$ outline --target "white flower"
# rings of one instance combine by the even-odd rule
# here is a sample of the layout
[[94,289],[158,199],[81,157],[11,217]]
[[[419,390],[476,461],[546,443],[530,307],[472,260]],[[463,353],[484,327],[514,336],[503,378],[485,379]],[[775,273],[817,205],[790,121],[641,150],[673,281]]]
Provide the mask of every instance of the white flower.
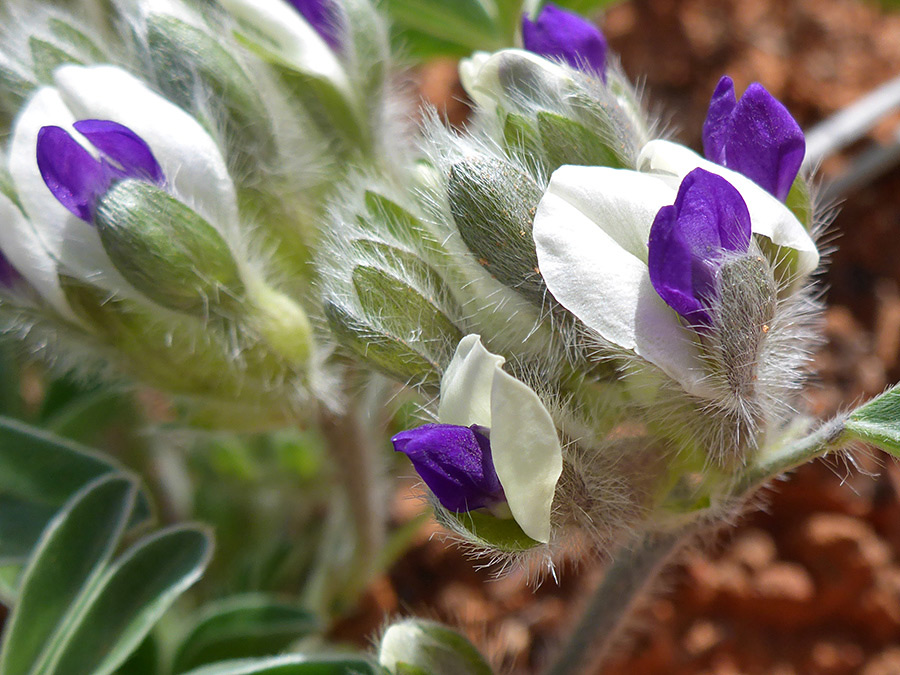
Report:
[[45,183],[38,168],[36,154],[38,132],[45,126],[60,126],[92,152],[92,145],[73,129],[73,122],[86,119],[109,120],[127,126],[148,143],[166,178],[166,189],[217,227],[228,242],[239,242],[239,224],[236,194],[224,159],[215,142],[195,119],[175,105],[153,92],[133,76],[112,65],[86,66],[66,65],[54,72],[54,86],[43,87],[34,94],[19,115],[13,129],[9,155],[9,172],[24,214],[9,211],[7,230],[0,238],[0,246],[11,262],[47,301],[68,316],[72,316],[59,287],[56,268],[61,267],[74,276],[109,290],[127,294],[134,293],[110,261],[93,226],[74,215],[55,198]]
[[685,147],[666,141],[652,141],[644,147],[637,162],[641,172],[600,167],[564,166],[555,171],[536,212],[533,231],[541,273],[552,295],[567,309],[606,340],[655,364],[693,395],[711,397],[693,333],[683,325],[675,311],[660,298],[650,282],[647,244],[650,228],[660,207],[673,204],[682,178],[697,166],[723,176],[739,191],[748,207],[753,231],[797,252],[797,275],[804,278],[818,266],[819,254],[808,232],[787,207],[749,179],[710,162]]
[[442,380],[439,416],[440,423],[467,426],[474,424],[489,428],[493,463],[514,518],[525,533],[535,541],[545,542],[549,541],[551,508],[556,485],[562,470],[562,453],[555,425],[550,414],[537,395],[531,388],[502,370],[505,359],[486,350],[481,343],[480,336],[472,334],[462,338]]

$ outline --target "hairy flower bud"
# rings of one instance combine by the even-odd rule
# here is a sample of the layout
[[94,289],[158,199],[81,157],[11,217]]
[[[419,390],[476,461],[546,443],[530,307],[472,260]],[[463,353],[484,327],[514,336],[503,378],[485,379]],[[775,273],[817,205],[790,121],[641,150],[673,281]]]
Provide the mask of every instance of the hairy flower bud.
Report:
[[382,637],[378,649],[378,663],[392,675],[416,675],[420,673],[430,675],[491,675],[493,671],[475,647],[462,635],[438,623],[419,619],[406,619],[389,626]]
[[198,214],[160,188],[141,181],[130,180],[118,183],[99,200],[94,221],[104,248],[115,266],[138,291],[167,308],[202,315],[213,306],[227,313],[244,294],[244,287],[237,264],[227,244],[218,231]]
[[451,212],[461,236],[478,261],[503,284],[516,290],[529,299],[539,304],[543,301],[544,285],[538,271],[532,231],[534,210],[541,196],[541,190],[531,177],[505,162],[486,157],[460,160],[451,166],[448,184],[448,195]]

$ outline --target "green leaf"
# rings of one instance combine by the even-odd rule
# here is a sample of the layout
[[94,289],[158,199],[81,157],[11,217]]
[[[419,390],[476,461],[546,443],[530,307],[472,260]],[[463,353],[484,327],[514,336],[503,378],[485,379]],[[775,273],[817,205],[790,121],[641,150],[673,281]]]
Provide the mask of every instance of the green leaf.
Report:
[[383,670],[362,657],[342,656],[315,656],[298,654],[264,659],[252,659],[238,660],[215,664],[190,671],[188,675],[382,675]]
[[213,545],[211,535],[198,526],[176,526],[159,532],[138,542],[110,567],[98,583],[84,612],[67,636],[60,655],[53,668],[46,671],[48,675],[106,675],[115,671],[138,646],[155,623],[178,596],[199,579],[210,558]]
[[257,594],[230,598],[207,607],[178,649],[174,660],[173,673],[180,673],[206,664],[229,659],[275,655],[287,648],[291,643],[318,629],[318,621],[312,613],[290,604],[280,602],[269,596]]
[[[602,9],[608,8],[620,0],[552,0],[556,5],[579,13],[588,17]],[[547,5],[551,0],[544,0],[540,5]]]
[[77,598],[96,580],[106,562],[110,558],[125,527],[136,499],[137,488],[133,480],[120,476],[101,477],[76,495],[71,501],[53,520],[43,535],[23,577],[20,598],[5,633],[0,660],[0,674],[5,675],[27,675],[38,664],[46,664],[53,655],[54,647],[65,631],[65,624],[71,620]]
[[500,36],[498,27],[480,0],[454,0],[450,2],[436,2],[432,0],[386,0],[384,6],[396,25],[405,28],[412,29],[443,41],[467,47],[470,51],[475,49],[492,50],[506,46]]
[[157,641],[151,632],[147,637],[123,664],[119,668],[116,672],[116,675],[160,675],[163,671],[160,661],[159,648]]
[[893,455],[900,457],[900,385],[896,385],[886,392],[853,411],[848,418],[845,424],[845,430],[856,438],[875,445]]
[[[18,421],[0,416],[0,564],[24,562],[54,513],[66,503],[75,492],[97,477],[120,469],[112,460],[98,455],[81,445],[62,439]],[[147,519],[150,513],[149,503],[141,496],[134,512],[132,523]]]

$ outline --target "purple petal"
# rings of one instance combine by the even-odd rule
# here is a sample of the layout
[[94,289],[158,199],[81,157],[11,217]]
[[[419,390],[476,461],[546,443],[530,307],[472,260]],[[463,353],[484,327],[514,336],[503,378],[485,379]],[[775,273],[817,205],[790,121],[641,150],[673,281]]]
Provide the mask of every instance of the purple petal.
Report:
[[122,178],[137,178],[160,185],[164,183],[165,179],[162,169],[145,141],[128,127],[112,121],[89,119],[75,122],[73,127],[89,140],[92,144],[121,169],[120,174]]
[[531,21],[526,14],[522,17],[522,35],[525,49],[543,56],[560,58],[574,68],[594,71],[605,80],[605,69],[607,46],[604,36],[595,26],[578,15],[549,4],[543,8],[536,21]]
[[55,126],[45,126],[38,133],[36,153],[38,168],[45,183],[57,200],[76,216],[88,222],[92,220],[94,206],[98,198],[108,189],[111,178],[109,171],[102,162],[95,158],[63,129]]
[[707,308],[715,290],[715,277],[724,251],[747,251],[750,242],[751,228],[749,212],[741,195],[727,180],[717,175],[698,168],[689,173],[682,181],[674,205],[663,207],[658,213],[650,230],[648,262],[651,282],[662,299],[691,324],[710,325],[712,321]]
[[727,76],[723,76],[717,85],[710,102],[706,119],[703,125],[703,147],[706,158],[721,165],[725,164],[725,145],[732,116],[737,103],[732,79]]
[[469,427],[440,424],[429,424],[415,429],[399,433],[391,439],[396,451],[402,452],[408,456],[417,472],[446,509],[456,512],[468,511],[504,501],[503,491],[493,465],[489,440],[485,429],[476,425]]
[[6,256],[0,250],[0,287],[8,289],[12,289],[25,279],[22,276],[14,266],[10,262]]
[[751,84],[738,102],[734,102],[733,84],[729,78],[722,77],[713,95],[703,131],[704,149],[707,158],[748,177],[782,201],[786,198],[801,166],[805,152],[805,140],[801,129],[785,107],[758,83]]
[[341,31],[337,15],[333,4],[334,0],[288,0],[333,50],[339,51],[341,47]]

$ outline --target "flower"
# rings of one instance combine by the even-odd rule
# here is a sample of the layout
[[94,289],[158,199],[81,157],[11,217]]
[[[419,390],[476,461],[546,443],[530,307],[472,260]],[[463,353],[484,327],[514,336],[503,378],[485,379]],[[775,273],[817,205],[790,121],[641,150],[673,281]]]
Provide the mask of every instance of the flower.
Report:
[[135,177],[161,186],[165,181],[163,172],[147,143],[126,126],[107,120],[82,120],[74,123],[73,128],[90,142],[101,153],[101,158],[96,158],[76,141],[65,129],[57,126],[43,126],[38,133],[36,154],[38,167],[45,183],[59,202],[75,215],[87,222],[91,222],[96,202],[107,191],[114,180]]
[[332,0],[287,0],[307,21],[318,33],[333,50],[339,50],[341,46],[340,35],[340,29],[338,24],[334,5]]
[[[500,501],[504,494],[512,516],[526,535],[539,542],[549,542],[551,508],[557,482],[562,470],[562,451],[552,417],[535,392],[502,369],[505,359],[484,349],[478,335],[470,334],[461,340],[442,380],[438,416],[440,423],[401,433],[392,439],[396,449],[408,454],[422,477],[444,506],[451,510],[469,510]],[[498,483],[494,483],[491,465],[495,471]]]
[[689,323],[708,326],[713,323],[708,308],[715,291],[716,275],[725,252],[747,252],[751,239],[751,226],[749,212],[740,193],[723,178],[698,167],[684,178],[679,188],[674,205],[661,207],[650,230],[648,245],[648,266],[651,283],[661,298]]
[[[699,173],[683,189],[684,195],[680,200],[678,186],[696,167],[723,178],[739,193],[748,211],[751,231],[796,252],[796,278],[804,278],[818,266],[819,255],[808,232],[787,207],[748,178],[705,160],[689,149],[671,142],[658,140],[648,143],[639,154],[637,171],[599,167],[564,166],[555,171],[536,211],[533,230],[540,270],[551,294],[567,309],[612,345],[627,350],[658,366],[690,393],[705,398],[712,396],[692,331],[684,326],[677,312],[663,300],[652,282],[647,239],[662,208],[675,204],[674,210],[663,213],[658,231],[660,251],[674,251],[681,236],[681,250],[689,256],[681,265],[694,265],[696,246],[676,230],[665,237],[667,224],[686,228],[691,218],[710,230],[729,209],[740,214],[732,193],[709,177]],[[704,275],[688,276],[679,281],[675,270],[668,279],[656,259],[654,274],[663,289],[684,291],[696,299],[696,291],[705,287]],[[716,194],[724,191],[730,205],[710,205]],[[708,209],[706,218],[689,211]],[[699,307],[686,305],[682,307],[688,314]],[[734,245],[726,235],[724,249]]]
[[607,44],[603,35],[595,26],[578,15],[549,4],[543,8],[534,22],[525,14],[522,18],[522,36],[525,49],[545,57],[558,58],[575,68],[596,73],[605,80],[605,71]]
[[402,452],[409,457],[417,471],[444,507],[453,512],[469,511],[505,501],[505,497],[493,464],[489,437],[487,430],[477,425],[465,426],[445,424],[428,424],[396,435],[391,439],[396,451]]
[[722,76],[712,96],[703,129],[703,147],[706,158],[749,178],[781,200],[785,200],[801,166],[805,152],[805,139],[800,127],[784,106],[759,83],[754,83],[749,86],[739,101],[736,100],[733,81],[728,76]]
[[166,176],[165,189],[218,228],[228,242],[240,241],[236,193],[223,157],[214,140],[192,116],[155,93],[126,71],[110,65],[86,66],[65,65],[54,72],[52,85],[38,89],[21,111],[13,128],[9,154],[9,172],[21,209],[0,203],[8,218],[0,242],[3,253],[43,298],[64,314],[71,315],[59,285],[58,268],[64,268],[71,275],[117,293],[135,293],[110,260],[103,247],[96,229],[89,224],[93,204],[112,183],[127,176],[160,184]]

